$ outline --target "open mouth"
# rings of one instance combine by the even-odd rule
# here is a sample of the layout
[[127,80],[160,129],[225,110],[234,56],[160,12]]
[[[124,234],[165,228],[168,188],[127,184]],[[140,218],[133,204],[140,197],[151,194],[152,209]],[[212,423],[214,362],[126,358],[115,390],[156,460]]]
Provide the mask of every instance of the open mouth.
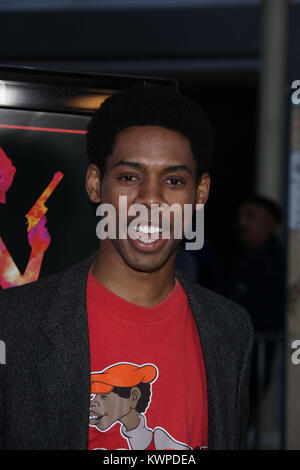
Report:
[[163,228],[156,225],[139,224],[134,226],[130,226],[128,229],[128,234],[130,238],[134,239],[146,244],[151,244],[156,242],[162,235],[165,231]]
[[100,420],[102,419],[104,415],[96,415],[96,414],[94,415],[90,414],[90,420]]

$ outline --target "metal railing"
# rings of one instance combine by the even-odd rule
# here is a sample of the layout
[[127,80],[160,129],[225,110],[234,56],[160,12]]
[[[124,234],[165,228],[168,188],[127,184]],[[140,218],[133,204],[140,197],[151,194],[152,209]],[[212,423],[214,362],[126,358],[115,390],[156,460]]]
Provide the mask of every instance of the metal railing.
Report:
[[276,391],[275,410],[274,408],[276,427],[275,432],[278,436],[278,442],[273,444],[279,449],[284,449],[284,424],[285,412],[284,408],[285,392],[285,340],[284,333],[269,333],[267,334],[256,334],[255,337],[252,361],[252,369],[250,381],[250,411],[249,434],[249,448],[256,449],[261,449],[265,448],[264,439],[264,421],[263,412],[265,397],[269,387],[273,385]]

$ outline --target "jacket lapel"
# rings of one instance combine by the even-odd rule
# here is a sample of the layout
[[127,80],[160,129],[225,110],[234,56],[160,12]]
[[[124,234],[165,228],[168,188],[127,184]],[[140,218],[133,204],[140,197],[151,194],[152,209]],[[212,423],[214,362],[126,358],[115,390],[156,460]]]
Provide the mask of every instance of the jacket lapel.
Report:
[[[64,449],[87,449],[88,445],[89,414],[90,400],[90,367],[89,344],[86,299],[86,286],[88,271],[96,254],[92,254],[89,258],[62,272],[57,293],[44,321],[42,327],[43,333],[47,335],[50,346],[48,351],[40,360],[37,366],[45,409],[48,414],[46,418],[47,434],[49,442],[45,443],[45,448]],[[56,432],[61,428],[61,433]]]
[[[176,276],[184,288],[188,296],[191,307],[199,333],[205,363],[207,384],[208,414],[208,449],[233,449],[237,444],[235,441],[238,434],[236,427],[237,423],[233,423],[233,417],[237,415],[233,409],[237,404],[236,387],[232,387],[231,376],[232,364],[236,363],[237,359],[236,353],[230,346],[230,342],[224,339],[222,329],[217,325],[221,322],[214,322],[213,316],[209,302],[205,302],[205,307],[203,300],[197,291],[193,283],[185,278],[181,273],[176,272]],[[198,288],[202,289],[199,285]]]

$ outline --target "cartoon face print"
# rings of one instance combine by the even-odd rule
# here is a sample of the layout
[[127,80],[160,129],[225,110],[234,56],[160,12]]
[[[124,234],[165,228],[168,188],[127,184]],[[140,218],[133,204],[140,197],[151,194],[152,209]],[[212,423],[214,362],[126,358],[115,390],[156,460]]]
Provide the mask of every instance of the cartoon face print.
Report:
[[132,387],[128,393],[128,398],[121,396],[113,391],[107,394],[96,394],[92,397],[90,411],[90,425],[96,426],[99,430],[104,431],[106,430],[118,421],[125,423],[127,428],[133,429],[138,423],[136,408],[137,403],[141,396],[141,393],[138,387]]
[[148,364],[140,366],[134,364],[124,363],[119,363],[110,367],[99,373],[95,373],[91,375],[91,390],[90,425],[96,427],[101,431],[105,431],[118,421],[124,424],[128,430],[133,429],[138,425],[139,421],[138,412],[144,412],[150,403],[151,395],[151,384],[156,378],[158,374],[156,367],[152,365]]

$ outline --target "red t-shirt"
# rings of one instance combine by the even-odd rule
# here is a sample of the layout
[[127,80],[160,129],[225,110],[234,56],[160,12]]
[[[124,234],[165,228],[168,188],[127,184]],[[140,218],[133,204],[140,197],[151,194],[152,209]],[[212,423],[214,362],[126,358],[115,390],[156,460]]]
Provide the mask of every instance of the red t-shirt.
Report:
[[159,304],[153,307],[142,307],[127,301],[114,294],[97,281],[90,272],[88,276],[87,291],[87,302],[91,366],[91,403],[89,437],[89,449],[172,449],[207,448],[207,393],[205,368],[199,336],[186,293],[178,281],[169,295]]

